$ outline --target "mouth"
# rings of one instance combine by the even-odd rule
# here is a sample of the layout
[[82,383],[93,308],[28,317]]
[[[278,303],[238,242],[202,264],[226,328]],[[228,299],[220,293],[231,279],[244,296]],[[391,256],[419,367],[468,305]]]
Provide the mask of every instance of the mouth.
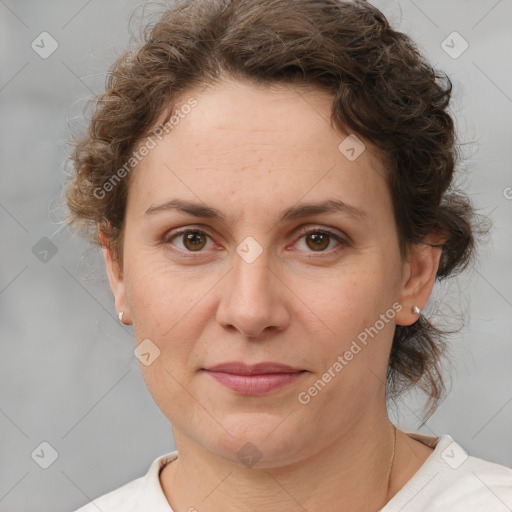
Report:
[[265,362],[252,365],[248,365],[240,362],[229,362],[202,369],[205,372],[219,383],[237,393],[245,395],[259,396],[279,390],[301,378],[308,371],[303,369],[293,367],[279,363],[269,362]]

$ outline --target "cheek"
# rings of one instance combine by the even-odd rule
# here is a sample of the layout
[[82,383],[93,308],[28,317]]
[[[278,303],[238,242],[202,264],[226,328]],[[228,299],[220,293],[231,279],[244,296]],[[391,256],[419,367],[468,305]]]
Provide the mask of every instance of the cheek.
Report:
[[168,263],[146,257],[141,254],[139,258],[134,258],[127,263],[125,278],[127,298],[132,316],[137,341],[149,338],[159,347],[162,352],[170,350],[169,342],[173,344],[172,351],[187,351],[197,337],[203,321],[202,314],[205,310],[201,303],[206,291],[210,288],[204,280],[183,269],[173,271]]
[[[184,387],[191,390],[190,380],[197,368],[197,359],[195,352],[206,318],[204,296],[205,287],[190,275],[182,272],[170,272],[169,265],[140,256],[127,261],[125,278],[127,298],[132,316],[135,336],[138,345],[149,339],[156,348],[154,353],[158,355],[147,366],[141,358],[140,368],[147,387],[155,402],[168,418],[175,419],[176,411],[191,410],[189,394],[183,392]],[[201,414],[193,408],[196,422],[203,421]]]
[[371,258],[367,258],[363,266],[352,265],[349,271],[342,271],[328,281],[317,281],[310,290],[310,296],[315,298],[311,309],[317,312],[322,322],[321,328],[324,335],[320,336],[314,332],[308,333],[315,342],[316,350],[321,369],[320,374],[330,369],[338,378],[333,378],[325,397],[332,393],[332,399],[336,394],[340,399],[354,394],[359,395],[370,393],[386,378],[387,364],[395,327],[395,316],[398,309],[396,279],[397,266],[392,264],[387,269],[378,262],[382,259],[377,255]]
[[317,280],[308,284],[308,293],[312,310],[318,311],[320,317],[334,334],[351,332],[352,335],[375,323],[379,316],[392,306],[396,296],[396,288],[392,283],[392,271],[388,272],[379,265],[371,265],[369,258],[364,265],[353,265],[333,274],[329,278]]

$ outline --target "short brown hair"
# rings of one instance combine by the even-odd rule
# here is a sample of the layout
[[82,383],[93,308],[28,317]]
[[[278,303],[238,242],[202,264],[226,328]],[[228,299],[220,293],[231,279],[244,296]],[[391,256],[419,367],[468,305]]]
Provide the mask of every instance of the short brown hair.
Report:
[[[406,255],[409,244],[423,242],[428,233],[443,233],[442,254],[436,279],[441,280],[467,267],[474,248],[477,216],[467,196],[453,186],[454,169],[459,155],[455,140],[454,123],[447,110],[453,86],[447,75],[433,69],[407,35],[392,28],[382,13],[366,1],[318,0],[178,0],[155,24],[147,26],[141,43],[135,51],[128,51],[115,62],[109,74],[106,90],[98,99],[87,136],[77,142],[73,155],[76,173],[68,191],[69,221],[94,243],[99,244],[102,232],[117,258],[122,258],[122,235],[129,175],[102,197],[97,193],[128,160],[136,144],[148,134],[162,114],[170,110],[185,93],[193,88],[213,84],[225,77],[267,86],[281,84],[310,85],[333,92],[331,122],[342,131],[357,134],[371,142],[381,153],[389,173],[388,177],[402,256]],[[387,384],[388,396],[395,396],[416,384],[425,392],[432,411],[443,395],[444,384],[440,368],[446,333],[422,316],[411,326],[396,326],[389,364]]]

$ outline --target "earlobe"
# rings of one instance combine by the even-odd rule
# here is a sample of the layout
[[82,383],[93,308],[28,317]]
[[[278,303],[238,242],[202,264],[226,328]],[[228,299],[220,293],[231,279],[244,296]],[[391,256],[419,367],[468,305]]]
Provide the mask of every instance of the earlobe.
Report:
[[114,296],[116,312],[120,322],[124,324],[131,324],[131,317],[126,297],[125,285],[123,271],[119,263],[114,256],[111,248],[105,243],[105,239],[101,237],[102,251],[104,256],[106,268],[111,290]]
[[420,243],[415,245],[410,249],[409,258],[405,266],[404,281],[402,285],[399,302],[402,304],[403,308],[396,316],[396,325],[411,325],[416,321],[429,300],[435,281],[442,251],[442,246],[432,246],[425,243]]

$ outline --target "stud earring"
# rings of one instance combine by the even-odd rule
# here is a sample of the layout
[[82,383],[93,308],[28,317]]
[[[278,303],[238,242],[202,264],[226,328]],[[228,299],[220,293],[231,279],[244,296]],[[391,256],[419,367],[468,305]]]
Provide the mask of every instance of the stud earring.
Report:
[[122,311],[118,313],[118,317],[120,322],[123,323],[123,320],[122,320],[124,313],[123,311]]
[[412,305],[412,309],[411,307],[413,313],[419,315],[421,312],[420,308],[418,306],[414,305],[413,307]]

